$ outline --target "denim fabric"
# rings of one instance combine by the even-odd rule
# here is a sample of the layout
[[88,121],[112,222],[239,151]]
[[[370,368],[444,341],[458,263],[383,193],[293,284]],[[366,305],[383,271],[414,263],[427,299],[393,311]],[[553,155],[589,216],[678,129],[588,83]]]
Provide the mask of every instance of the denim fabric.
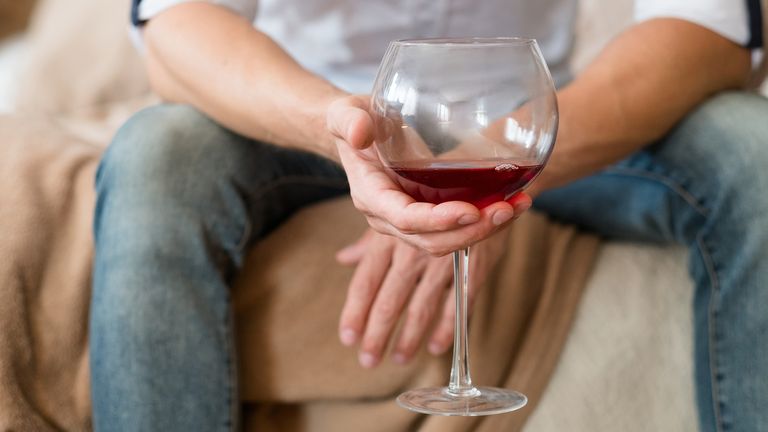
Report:
[[768,431],[768,266],[768,101],[762,97],[741,93],[726,93],[713,98],[687,117],[662,141],[598,174],[541,195],[534,205],[553,216],[582,226],[610,237],[685,244],[689,251],[689,270],[695,284],[694,301],[694,350],[696,389],[701,431],[731,432]]
[[348,187],[344,173],[337,165],[311,154],[287,150],[249,140],[231,133],[188,106],[162,105],[139,112],[118,133],[101,162],[96,180],[98,195],[95,220],[96,249],[90,335],[94,424],[96,431],[228,431],[238,429],[238,396],[229,287],[252,241],[265,235],[294,211],[314,201],[345,193]]
[[[102,160],[97,179],[98,198],[95,222],[96,254],[91,323],[91,357],[94,424],[97,431],[212,431],[237,429],[236,370],[228,287],[242,262],[245,250],[302,205],[346,192],[347,184],[341,168],[316,156],[254,142],[227,131],[191,108],[177,105],[163,105],[138,113],[120,131]],[[753,95],[731,92],[714,98],[697,109],[661,142],[596,175],[541,195],[534,205],[554,216],[613,237],[686,244],[690,251],[690,270],[696,285],[694,294],[696,386],[702,431],[768,432],[768,275],[768,116],[768,101]]]

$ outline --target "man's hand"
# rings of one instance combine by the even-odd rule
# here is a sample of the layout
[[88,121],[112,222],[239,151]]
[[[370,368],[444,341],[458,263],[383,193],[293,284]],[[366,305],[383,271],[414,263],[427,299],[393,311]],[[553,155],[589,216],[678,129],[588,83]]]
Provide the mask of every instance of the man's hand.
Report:
[[[450,256],[435,257],[392,236],[384,235],[369,229],[357,242],[339,251],[336,259],[344,264],[357,266],[348,290],[347,298],[340,319],[339,334],[344,345],[351,346],[359,343],[359,363],[366,368],[376,367],[391,339],[393,346],[393,360],[400,364],[406,363],[414,356],[427,332],[432,328],[427,349],[433,354],[441,354],[451,347],[454,329],[455,307],[455,297],[452,289],[453,268]],[[472,247],[472,258],[470,266],[470,285],[468,311],[472,308],[477,291],[482,285],[504,250],[505,233],[499,233]],[[402,316],[403,322],[398,335],[393,333]]]
[[[374,121],[369,113],[367,97],[349,96],[337,100],[328,107],[328,130],[335,136],[339,158],[346,171],[354,204],[366,217],[372,228],[356,243],[340,251],[336,258],[344,264],[357,264],[340,321],[340,338],[347,347],[359,343],[359,362],[365,367],[373,367],[378,364],[390,340],[394,341],[393,359],[398,363],[406,363],[413,357],[430,326],[439,315],[428,345],[430,353],[441,354],[451,346],[454,328],[454,296],[445,297],[453,277],[452,260],[445,254],[474,245],[470,273],[472,281],[469,297],[470,309],[477,290],[503,251],[503,235],[482,241],[506,226],[532,205],[530,197],[522,192],[505,201],[495,203],[481,210],[469,203],[456,201],[437,204],[417,202],[402,190],[386,173],[372,144],[375,133]],[[402,315],[405,319],[395,341],[392,334]]]
[[531,198],[523,193],[518,194],[506,202],[498,202],[479,210],[470,203],[455,201],[443,203],[438,205],[416,201],[407,194],[388,176],[380,162],[375,149],[371,147],[375,133],[373,120],[368,111],[366,97],[350,96],[336,100],[329,106],[327,119],[328,129],[335,137],[340,160],[346,171],[355,207],[365,215],[370,226],[378,232],[395,236],[437,257],[468,246],[486,238],[503,227],[531,206]]

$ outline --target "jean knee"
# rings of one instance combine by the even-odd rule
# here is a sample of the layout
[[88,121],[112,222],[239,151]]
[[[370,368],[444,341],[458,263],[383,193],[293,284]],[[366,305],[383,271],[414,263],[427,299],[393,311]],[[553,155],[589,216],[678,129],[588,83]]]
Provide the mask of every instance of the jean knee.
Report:
[[194,168],[200,169],[203,165],[194,162],[215,150],[211,134],[222,134],[221,127],[190,106],[165,104],[151,107],[138,112],[119,129],[102,159],[97,176],[97,187],[128,186],[158,184],[174,185],[174,179],[190,173],[188,171]]
[[253,142],[231,132],[217,124],[195,109],[184,105],[159,105],[136,113],[117,133],[101,161],[96,181],[97,197],[94,227],[97,245],[108,244],[111,250],[109,254],[121,254],[125,256],[150,256],[176,247],[183,248],[200,241],[200,237],[213,238],[229,253],[235,253],[249,229],[248,209],[239,189],[238,180],[248,169]]
[[768,169],[768,143],[765,139],[768,135],[768,99],[755,94],[744,92],[724,92],[708,100],[684,120],[680,124],[673,133],[673,137],[681,138],[689,143],[677,157],[679,164],[689,164],[689,170],[696,173],[696,179],[703,184],[708,195],[717,195],[725,202],[748,200],[753,208],[768,210]]

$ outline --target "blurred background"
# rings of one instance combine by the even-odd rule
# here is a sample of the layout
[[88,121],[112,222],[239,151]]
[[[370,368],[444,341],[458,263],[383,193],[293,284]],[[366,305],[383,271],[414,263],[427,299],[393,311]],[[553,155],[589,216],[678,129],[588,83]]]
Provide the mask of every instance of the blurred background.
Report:
[[78,130],[78,135],[88,137],[92,141],[106,144],[114,128],[132,112],[152,101],[139,58],[128,37],[129,0],[0,0],[0,113],[22,113],[55,118]]
[[13,101],[13,84],[19,71],[18,65],[22,51],[22,33],[28,25],[36,0],[0,0],[0,112],[11,112]]

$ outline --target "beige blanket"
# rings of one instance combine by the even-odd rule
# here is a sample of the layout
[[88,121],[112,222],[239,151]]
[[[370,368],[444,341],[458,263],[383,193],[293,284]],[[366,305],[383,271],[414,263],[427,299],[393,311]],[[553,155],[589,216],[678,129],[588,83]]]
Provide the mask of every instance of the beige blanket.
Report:
[[35,1],[33,0],[0,0],[0,41],[5,37],[13,35],[24,29],[28,23]]
[[[594,257],[598,240],[531,214],[514,224],[507,253],[478,299],[471,327],[473,378],[480,384],[513,387],[529,395],[530,405],[517,413],[481,418],[451,418],[414,415],[397,407],[393,399],[402,389],[446,383],[450,366],[447,357],[433,358],[423,352],[411,366],[400,367],[387,362],[373,373],[357,367],[355,351],[342,347],[336,338],[337,320],[351,271],[334,263],[332,252],[361,233],[365,224],[346,198],[322,204],[300,213],[262,243],[250,257],[234,292],[245,430],[480,431],[518,431],[538,400],[556,363]],[[77,138],[53,121],[16,116],[0,118],[0,311],[0,431],[88,430],[90,415],[87,328],[92,241],[93,175],[102,147]]]

